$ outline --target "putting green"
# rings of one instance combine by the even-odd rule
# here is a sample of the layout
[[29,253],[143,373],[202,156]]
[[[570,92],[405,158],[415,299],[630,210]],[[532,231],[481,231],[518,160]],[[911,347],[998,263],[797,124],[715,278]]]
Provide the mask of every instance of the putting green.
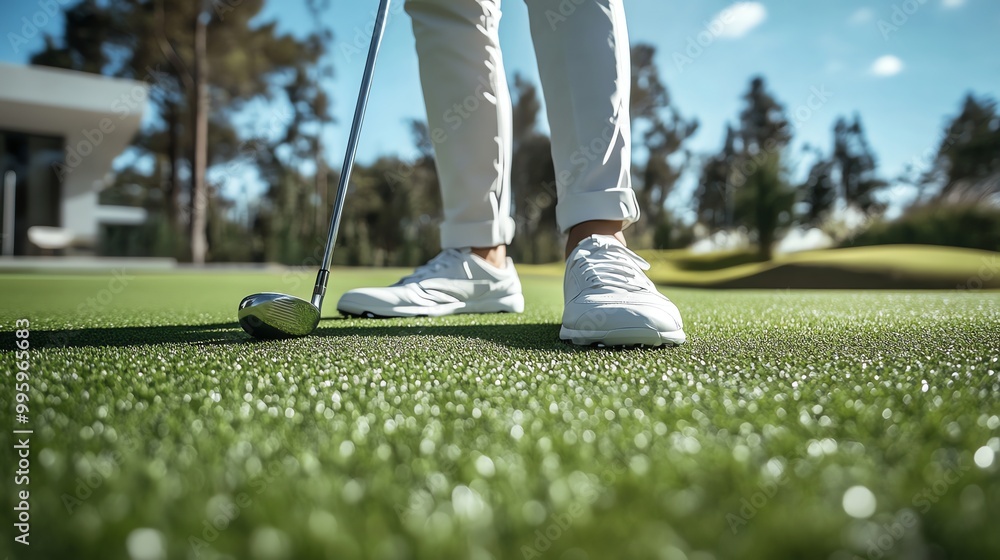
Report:
[[[992,292],[734,291],[666,290],[684,313],[690,343],[678,349],[604,351],[571,347],[557,340],[562,293],[559,275],[525,266],[523,276],[528,308],[523,315],[459,316],[433,320],[324,320],[314,337],[280,342],[251,342],[235,324],[236,305],[244,295],[265,289],[308,295],[312,272],[249,272],[0,276],[4,421],[1,461],[10,477],[18,460],[14,429],[30,428],[30,482],[25,488],[8,480],[2,487],[4,539],[0,557],[27,558],[499,558],[603,559],[608,558],[825,558],[1000,557],[1000,535],[993,526],[1000,513],[1000,379],[1000,294]],[[29,319],[29,422],[18,425],[15,416],[15,320]],[[390,283],[400,271],[337,270],[326,314],[341,291],[359,285]],[[30,547],[14,543],[16,491],[30,490]]]

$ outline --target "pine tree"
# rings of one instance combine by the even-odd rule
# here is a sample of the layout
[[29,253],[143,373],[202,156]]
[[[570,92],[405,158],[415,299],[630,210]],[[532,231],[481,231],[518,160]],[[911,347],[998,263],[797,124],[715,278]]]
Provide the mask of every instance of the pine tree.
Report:
[[733,227],[733,186],[730,180],[733,173],[737,157],[735,146],[736,134],[731,126],[727,124],[725,140],[723,147],[719,153],[707,159],[704,163],[695,196],[697,208],[698,221],[713,230],[727,229]]
[[557,188],[550,139],[537,131],[537,122],[541,107],[536,86],[517,75],[514,81],[514,149],[511,173],[512,199],[515,222],[518,230],[517,240],[510,248],[513,257],[522,261],[536,263],[553,261],[561,257],[562,250],[559,246],[559,235],[556,219]]
[[631,116],[633,133],[639,137],[647,157],[644,163],[633,164],[634,186],[644,218],[640,221],[655,229],[663,217],[665,203],[674,186],[691,161],[690,153],[683,149],[685,143],[696,131],[699,124],[697,120],[684,118],[672,103],[668,90],[661,80],[658,68],[655,63],[656,48],[648,44],[637,44],[631,50]]
[[884,207],[874,198],[877,191],[886,186],[887,182],[877,177],[877,160],[866,139],[860,116],[855,114],[852,122],[840,116],[836,121],[834,127],[834,146],[832,158],[838,171],[840,194],[848,205],[852,206],[867,214],[875,211],[879,211]]
[[804,224],[815,227],[821,225],[825,219],[834,208],[837,200],[837,186],[834,180],[834,172],[835,162],[825,157],[821,151],[816,149],[814,153],[816,160],[811,167],[804,183],[800,185],[799,189],[808,208],[804,217]]
[[954,202],[966,201],[975,202],[986,200],[1000,193],[1000,117],[997,113],[997,102],[990,97],[977,98],[971,93],[966,96],[959,114],[946,126],[944,138],[938,150],[933,167],[922,179],[923,184],[936,183],[940,185],[938,199]]
[[746,182],[737,192],[735,209],[737,221],[746,225],[756,234],[760,259],[769,261],[772,257],[772,248],[779,231],[791,222],[791,214],[795,198],[795,194],[789,186],[786,177],[786,171],[782,168],[781,153],[773,152],[765,155],[762,162],[754,167],[752,172],[747,175]]
[[64,34],[61,39],[62,47],[53,36],[45,34],[45,47],[31,57],[31,64],[69,69],[92,73],[102,73],[111,61],[104,46],[120,39],[125,31],[112,10],[99,4],[94,0],[85,0],[65,10]]
[[742,142],[742,151],[751,157],[764,152],[774,152],[782,150],[791,140],[792,132],[783,107],[767,89],[764,77],[752,77],[749,90],[744,95],[745,107],[740,114],[740,122],[739,137]]
[[751,79],[750,89],[743,97],[746,105],[740,114],[740,128],[737,135],[741,142],[729,180],[735,190],[734,215],[738,222],[747,226],[756,235],[761,258],[771,259],[772,247],[780,229],[790,222],[794,195],[787,182],[783,162],[784,150],[791,140],[791,131],[781,103],[768,91],[762,76]]

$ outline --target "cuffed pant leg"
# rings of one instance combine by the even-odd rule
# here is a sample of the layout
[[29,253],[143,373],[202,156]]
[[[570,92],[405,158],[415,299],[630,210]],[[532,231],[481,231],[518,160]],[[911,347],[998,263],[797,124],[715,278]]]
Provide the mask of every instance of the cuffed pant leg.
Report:
[[411,17],[420,66],[420,74],[431,138],[434,143],[438,174],[441,185],[444,219],[441,229],[442,248],[487,247],[510,243],[514,232],[514,220],[510,217],[511,102],[499,45],[498,26],[501,17],[500,0],[406,0],[406,10]]
[[638,204],[631,186],[631,137],[629,114],[631,75],[630,50],[622,0],[526,0],[552,138],[552,151],[557,181],[558,202],[556,210],[560,229],[565,232],[578,223],[591,220],[622,220],[626,228],[639,218]]

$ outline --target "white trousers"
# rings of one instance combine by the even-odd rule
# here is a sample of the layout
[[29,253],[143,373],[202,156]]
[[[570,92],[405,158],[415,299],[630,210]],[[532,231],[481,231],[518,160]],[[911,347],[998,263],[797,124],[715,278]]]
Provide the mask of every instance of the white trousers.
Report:
[[[514,221],[511,217],[510,176],[512,127],[511,101],[500,49],[498,32],[501,0],[406,0],[406,10],[412,19],[430,133],[434,145],[444,210],[441,238],[442,248],[487,247],[510,243],[514,233]],[[639,212],[630,177],[630,50],[622,0],[526,0],[552,139],[552,154],[556,171],[557,221],[563,233],[580,222],[591,220],[623,220],[627,226],[638,219]]]

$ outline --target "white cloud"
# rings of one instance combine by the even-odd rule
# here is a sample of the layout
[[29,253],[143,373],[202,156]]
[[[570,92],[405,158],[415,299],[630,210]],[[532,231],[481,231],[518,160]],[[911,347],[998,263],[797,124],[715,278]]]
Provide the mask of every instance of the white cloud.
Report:
[[884,55],[875,60],[871,66],[870,71],[874,76],[887,77],[897,75],[903,70],[904,65],[901,59],[893,55]]
[[764,5],[759,2],[748,2],[736,2],[716,15],[708,29],[718,29],[716,35],[723,38],[734,39],[741,38],[763,22],[767,16],[767,11]]
[[958,8],[964,5],[966,0],[942,0],[942,6],[947,9],[951,9]]
[[849,18],[849,22],[854,25],[861,25],[869,23],[874,20],[876,15],[874,10],[869,7],[863,7],[856,10]]

